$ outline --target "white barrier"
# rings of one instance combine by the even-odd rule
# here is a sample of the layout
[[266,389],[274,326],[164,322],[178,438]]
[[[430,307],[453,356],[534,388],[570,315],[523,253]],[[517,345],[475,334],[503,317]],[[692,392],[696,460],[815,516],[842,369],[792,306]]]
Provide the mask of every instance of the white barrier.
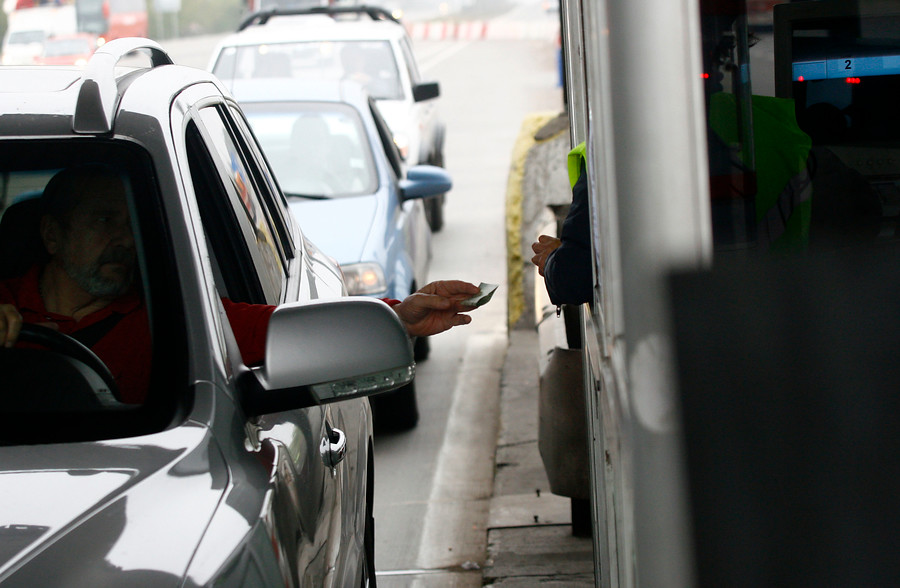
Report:
[[443,21],[407,23],[406,27],[410,36],[414,40],[429,40],[434,41],[451,40],[556,40],[559,35],[559,23],[551,21],[530,21],[493,20],[489,21]]

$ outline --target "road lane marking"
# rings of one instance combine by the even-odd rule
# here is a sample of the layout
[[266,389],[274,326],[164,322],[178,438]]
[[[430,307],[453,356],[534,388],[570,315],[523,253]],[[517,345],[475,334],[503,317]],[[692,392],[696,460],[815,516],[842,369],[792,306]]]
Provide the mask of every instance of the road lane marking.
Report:
[[444,569],[460,567],[470,561],[482,565],[487,546],[487,523],[494,478],[496,444],[499,424],[499,394],[501,374],[508,343],[505,329],[475,334],[468,339],[459,377],[454,390],[443,441],[439,455],[424,520],[416,567],[423,569]]

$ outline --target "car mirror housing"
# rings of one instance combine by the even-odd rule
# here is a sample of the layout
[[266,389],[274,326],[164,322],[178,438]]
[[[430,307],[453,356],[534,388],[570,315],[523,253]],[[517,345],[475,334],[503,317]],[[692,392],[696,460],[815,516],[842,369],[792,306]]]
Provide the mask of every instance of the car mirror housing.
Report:
[[325,404],[385,392],[410,382],[414,375],[414,362],[410,340],[400,319],[388,305],[379,300],[366,297],[352,297],[323,301],[292,303],[279,306],[271,317],[267,334],[265,363],[262,367],[249,370],[239,375],[244,385],[242,403],[249,416],[302,408],[316,404]]
[[436,196],[448,192],[452,187],[452,178],[444,168],[423,164],[411,167],[407,172],[405,179],[400,180],[399,185],[403,200]]
[[423,82],[412,87],[413,98],[414,102],[421,102],[439,97],[440,93],[439,82]]

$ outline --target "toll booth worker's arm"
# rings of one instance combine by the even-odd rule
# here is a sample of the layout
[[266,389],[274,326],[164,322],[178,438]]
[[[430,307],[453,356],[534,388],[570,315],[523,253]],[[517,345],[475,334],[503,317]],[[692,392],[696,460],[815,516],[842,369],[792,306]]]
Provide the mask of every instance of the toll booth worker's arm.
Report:
[[590,224],[587,183],[587,174],[582,172],[573,189],[573,200],[562,227],[559,246],[547,257],[544,269],[545,284],[552,303],[557,305],[566,304],[579,304],[590,302],[593,297],[593,281],[590,238]]
[[539,275],[544,276],[545,265],[548,258],[561,244],[560,239],[546,235],[540,235],[537,241],[532,244],[531,248],[535,254],[530,260],[537,266]]

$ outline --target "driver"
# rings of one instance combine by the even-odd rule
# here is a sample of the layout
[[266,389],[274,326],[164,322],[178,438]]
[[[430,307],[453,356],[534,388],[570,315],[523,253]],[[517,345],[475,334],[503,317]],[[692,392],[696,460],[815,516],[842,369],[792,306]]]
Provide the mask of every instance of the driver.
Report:
[[[140,403],[146,397],[151,365],[151,339],[147,310],[136,283],[136,248],[122,179],[111,167],[101,164],[90,164],[66,169],[55,175],[47,185],[42,196],[43,215],[40,224],[40,235],[49,257],[46,263],[34,265],[25,275],[0,282],[0,344],[11,348],[17,340],[23,323],[49,326],[82,342],[104,361],[117,381],[121,402]],[[471,317],[461,313],[472,308],[460,305],[460,301],[480,292],[477,286],[463,281],[434,281],[402,301],[387,300],[403,322],[412,337],[436,334],[471,321]],[[268,322],[275,306],[238,303],[222,298],[223,304],[245,363],[249,365],[262,363]]]

